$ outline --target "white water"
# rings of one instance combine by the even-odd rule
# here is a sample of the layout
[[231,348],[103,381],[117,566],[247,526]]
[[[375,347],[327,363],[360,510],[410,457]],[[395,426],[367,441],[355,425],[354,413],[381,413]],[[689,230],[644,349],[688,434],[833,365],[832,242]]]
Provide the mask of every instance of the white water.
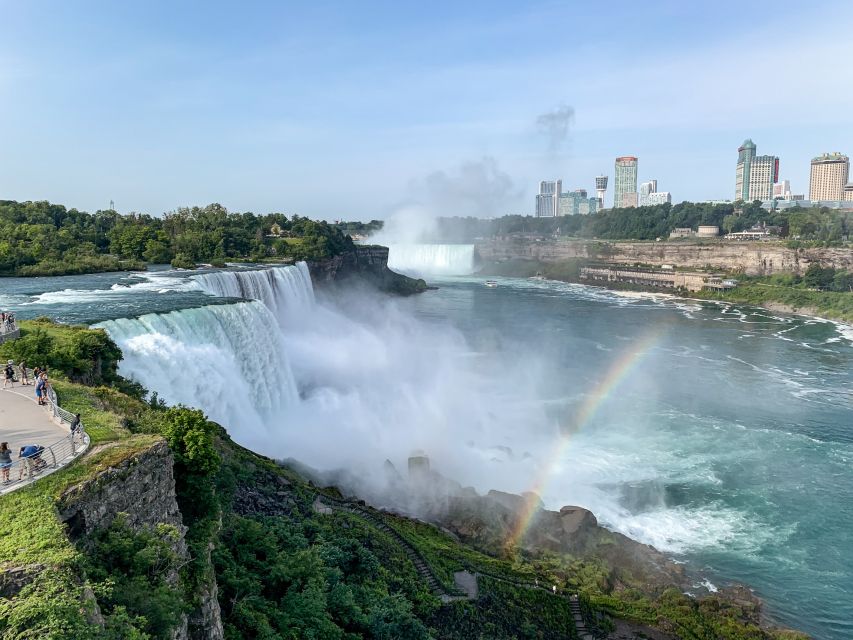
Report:
[[299,401],[296,386],[274,316],[260,301],[226,305],[218,305],[109,321],[100,324],[120,346],[124,355],[120,370],[153,391],[170,404],[183,404],[204,409],[211,418],[224,425],[238,425],[243,434],[263,437],[271,418]]
[[309,271],[305,262],[300,262],[293,266],[257,270],[235,271],[221,271],[192,276],[192,278],[205,292],[221,297],[242,298],[261,301],[281,320],[296,313],[306,311],[314,303],[314,294]]
[[438,275],[466,275],[472,273],[474,269],[474,245],[466,244],[389,244],[389,255],[388,266],[393,270],[413,274]]

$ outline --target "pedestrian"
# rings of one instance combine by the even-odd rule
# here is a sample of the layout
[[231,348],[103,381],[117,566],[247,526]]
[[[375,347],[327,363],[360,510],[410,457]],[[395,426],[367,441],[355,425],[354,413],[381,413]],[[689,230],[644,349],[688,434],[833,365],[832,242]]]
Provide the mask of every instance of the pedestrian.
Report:
[[22,479],[26,471],[31,477],[34,472],[35,460],[40,453],[39,448],[37,445],[32,444],[21,447],[19,451],[19,459],[21,459],[21,466],[18,480]]
[[70,424],[70,432],[73,440],[74,439],[81,434],[81,423],[80,414],[78,413],[74,415],[74,416]]
[[10,480],[9,476],[10,472],[9,470],[12,465],[11,451],[8,445],[8,442],[2,442],[0,445],[0,476],[2,474],[3,484],[9,484]]
[[46,389],[46,385],[45,381],[46,377],[45,374],[41,374],[38,378],[36,383],[35,390],[36,397],[39,405],[45,405]]
[[20,371],[20,378],[22,386],[28,386],[30,383],[28,377],[27,369],[25,361],[21,361],[19,365]]
[[8,385],[13,387],[14,383],[14,364],[12,360],[9,360],[6,365],[4,372],[4,390]]

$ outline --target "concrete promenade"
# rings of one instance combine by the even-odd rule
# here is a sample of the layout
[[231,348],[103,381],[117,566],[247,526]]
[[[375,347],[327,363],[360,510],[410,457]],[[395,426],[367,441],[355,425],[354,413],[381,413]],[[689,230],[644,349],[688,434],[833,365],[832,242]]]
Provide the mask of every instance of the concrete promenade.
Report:
[[[25,386],[15,383],[14,388],[0,389],[0,442],[7,442],[12,452],[13,462],[18,463],[18,452],[22,446],[33,444],[48,447],[69,436],[69,429],[56,423],[48,409],[37,404],[33,385]],[[9,485],[0,484],[0,494],[22,485],[18,482],[14,482]],[[18,479],[19,468],[16,463],[10,471],[12,480]],[[35,477],[47,474],[43,472]]]

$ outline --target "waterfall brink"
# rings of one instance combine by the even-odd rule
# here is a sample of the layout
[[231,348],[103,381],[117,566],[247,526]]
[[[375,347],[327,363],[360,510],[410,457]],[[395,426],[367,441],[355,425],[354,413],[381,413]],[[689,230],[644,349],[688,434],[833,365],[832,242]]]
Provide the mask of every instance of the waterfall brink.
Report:
[[261,301],[217,305],[108,321],[100,324],[122,350],[124,356],[119,371],[140,383],[170,404],[182,404],[203,409],[212,419],[231,428],[239,427],[241,434],[263,436],[272,419],[281,411],[298,403],[298,392],[276,321],[271,311]]
[[466,275],[472,273],[474,269],[474,245],[468,244],[389,244],[388,268],[405,273],[447,275]]
[[314,304],[314,293],[309,270],[305,262],[300,262],[293,266],[277,267],[265,269],[237,271],[222,271],[192,276],[204,292],[221,297],[241,298],[261,301],[281,320],[289,314],[307,309]]

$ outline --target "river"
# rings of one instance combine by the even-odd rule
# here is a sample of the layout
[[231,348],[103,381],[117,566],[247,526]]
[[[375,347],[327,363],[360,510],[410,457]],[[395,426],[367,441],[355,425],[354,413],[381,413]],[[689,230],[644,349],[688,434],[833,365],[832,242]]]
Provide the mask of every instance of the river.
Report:
[[825,639],[853,638],[853,343],[849,329],[824,321],[731,304],[715,304],[651,295],[621,295],[598,288],[535,280],[499,279],[490,289],[474,276],[433,276],[440,289],[402,300],[353,294],[333,300],[313,291],[303,267],[259,270],[236,268],[206,274],[161,270],[145,273],[0,280],[0,308],[15,310],[21,318],[46,315],[68,322],[97,323],[108,330],[126,353],[120,369],[169,401],[200,406],[245,445],[272,456],[292,457],[319,468],[349,467],[364,483],[380,486],[385,458],[402,468],[412,450],[426,450],[438,470],[478,489],[538,490],[549,509],[575,503],[593,510],[602,524],[656,547],[704,574],[709,588],[733,581],[748,583],[767,602],[773,619]]

